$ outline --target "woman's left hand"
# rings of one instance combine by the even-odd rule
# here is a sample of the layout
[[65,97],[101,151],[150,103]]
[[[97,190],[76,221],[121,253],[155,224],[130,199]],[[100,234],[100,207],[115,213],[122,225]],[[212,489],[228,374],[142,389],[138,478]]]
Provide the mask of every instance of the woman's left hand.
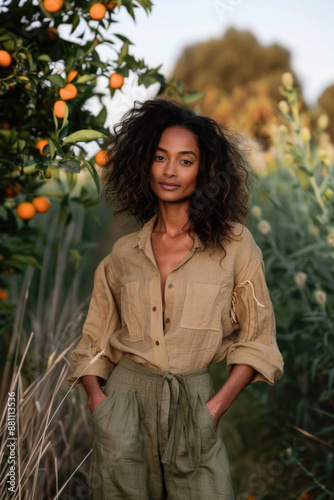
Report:
[[217,427],[219,422],[219,421],[223,413],[220,412],[218,407],[217,406],[217,405],[213,399],[210,399],[206,404],[210,412],[211,413],[216,424]]

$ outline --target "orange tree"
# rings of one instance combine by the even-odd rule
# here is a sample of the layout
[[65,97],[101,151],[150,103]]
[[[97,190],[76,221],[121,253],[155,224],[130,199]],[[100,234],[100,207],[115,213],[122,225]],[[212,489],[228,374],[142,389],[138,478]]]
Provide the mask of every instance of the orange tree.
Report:
[[[112,98],[132,71],[138,75],[138,84],[148,87],[156,82],[160,84],[158,95],[167,89],[169,95],[180,94],[186,104],[197,98],[196,92],[187,92],[179,80],[166,82],[158,68],[149,68],[143,59],[136,59],[130,52],[132,42],[124,36],[115,32],[117,17],[121,9],[125,9],[134,20],[136,8],[143,8],[148,14],[153,6],[150,0],[87,1],[79,0],[43,0],[35,1],[3,0],[0,12],[0,167],[0,230],[2,234],[0,252],[0,302],[1,314],[0,333],[8,331],[13,305],[8,294],[8,274],[21,273],[28,264],[39,266],[39,253],[35,244],[36,236],[42,232],[37,224],[30,224],[36,215],[50,208],[50,202],[59,208],[58,222],[65,231],[72,219],[71,206],[76,202],[88,209],[99,201],[82,186],[79,197],[71,195],[81,169],[90,172],[99,195],[99,178],[92,159],[88,160],[84,142],[95,141],[101,144],[110,132],[105,126],[107,111],[102,99],[106,94],[96,90],[97,81],[101,78],[107,81],[106,88]],[[36,201],[44,184],[51,180],[61,183],[64,175],[67,179],[67,187],[51,200],[46,198]],[[100,112],[95,116],[85,105],[93,95],[100,100]],[[113,49],[115,56],[113,60],[103,60],[97,47],[102,45]]]

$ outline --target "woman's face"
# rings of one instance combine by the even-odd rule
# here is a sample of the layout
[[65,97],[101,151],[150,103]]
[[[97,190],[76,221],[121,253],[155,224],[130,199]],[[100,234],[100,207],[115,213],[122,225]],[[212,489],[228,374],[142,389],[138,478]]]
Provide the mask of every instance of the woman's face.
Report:
[[[162,134],[155,152],[154,160],[151,169],[150,182],[150,186],[152,190],[160,200],[168,202],[180,202],[191,198],[196,187],[196,182],[199,168],[200,154],[196,136],[190,131],[179,126],[174,126],[165,129]],[[175,184],[173,186],[168,184]]]

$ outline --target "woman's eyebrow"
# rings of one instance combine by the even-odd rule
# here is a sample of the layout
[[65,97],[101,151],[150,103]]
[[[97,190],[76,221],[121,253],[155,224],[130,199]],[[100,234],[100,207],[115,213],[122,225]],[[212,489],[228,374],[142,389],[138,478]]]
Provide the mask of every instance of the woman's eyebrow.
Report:
[[[197,155],[192,151],[181,151],[177,154],[193,154],[197,159]],[[158,150],[162,151],[166,153],[168,152],[167,150],[163,148],[158,146],[156,149],[157,150]]]

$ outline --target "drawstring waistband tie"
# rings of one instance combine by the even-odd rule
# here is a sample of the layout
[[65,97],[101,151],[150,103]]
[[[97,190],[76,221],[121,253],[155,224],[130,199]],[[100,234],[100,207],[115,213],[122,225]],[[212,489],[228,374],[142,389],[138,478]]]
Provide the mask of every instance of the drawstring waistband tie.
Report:
[[175,442],[175,438],[177,407],[181,406],[183,423],[187,431],[186,436],[188,451],[194,466],[194,470],[189,479],[191,479],[195,473],[202,473],[199,466],[201,451],[201,439],[200,430],[191,401],[185,379],[179,374],[174,374],[168,371],[162,372],[162,395],[160,411],[160,418],[162,442],[164,447],[161,463],[170,464],[172,457],[173,447]]

